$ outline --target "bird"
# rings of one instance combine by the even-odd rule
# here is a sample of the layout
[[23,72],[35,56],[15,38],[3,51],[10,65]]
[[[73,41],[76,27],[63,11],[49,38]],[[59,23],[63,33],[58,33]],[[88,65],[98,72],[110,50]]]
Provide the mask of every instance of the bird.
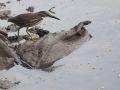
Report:
[[45,11],[38,11],[40,12],[30,13],[26,13],[20,14],[14,17],[10,17],[8,20],[8,22],[11,22],[19,26],[18,31],[18,39],[19,37],[19,30],[24,27],[26,27],[26,31],[28,35],[32,38],[28,32],[29,28],[30,27],[34,26],[41,22],[41,20],[42,22],[44,18],[47,17],[53,18],[59,20],[60,20],[60,19],[50,14],[49,12]]

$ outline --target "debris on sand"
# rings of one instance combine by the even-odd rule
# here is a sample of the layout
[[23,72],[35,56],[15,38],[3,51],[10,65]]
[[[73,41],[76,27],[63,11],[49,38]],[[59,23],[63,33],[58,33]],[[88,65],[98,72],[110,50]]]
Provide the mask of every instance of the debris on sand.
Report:
[[[87,30],[86,30],[84,26],[89,24],[92,22],[90,21],[85,21],[81,22],[72,28],[70,30],[53,33],[49,33],[49,31],[46,31],[42,29],[37,29],[38,38],[36,41],[36,35],[34,38],[32,35],[32,40],[27,40],[26,42],[22,43],[19,41],[21,43],[16,46],[13,41],[18,42],[18,36],[14,37],[11,37],[9,34],[7,38],[9,42],[6,44],[5,40],[1,39],[3,40],[0,39],[0,56],[3,57],[9,57],[8,59],[11,61],[13,61],[13,63],[19,64],[29,69],[44,69],[50,67],[57,61],[66,56],[70,54],[75,50],[77,49],[83,44],[90,39],[90,35]],[[3,59],[1,59],[1,62],[5,62],[6,61],[7,63],[7,60]],[[4,69],[6,69],[6,67],[2,67],[2,71]],[[14,58],[15,59],[11,60],[10,59]],[[4,65],[2,66],[5,66],[5,64],[3,63]],[[41,38],[38,37],[40,36]],[[31,33],[30,34],[31,36]],[[41,37],[42,36],[44,37]]]
[[10,4],[11,2],[12,1],[7,1],[6,4]]
[[10,24],[12,25],[8,25],[6,28],[7,31],[10,32],[16,32],[18,29],[20,27],[15,24]]
[[26,10],[29,12],[34,12],[34,6],[29,6]]
[[43,36],[48,34],[49,32],[49,31],[37,28],[39,29],[36,30],[38,35],[40,36],[38,37],[43,37]]
[[[90,35],[87,31],[84,26],[89,24],[92,22],[90,21],[84,21],[82,22],[81,22],[68,31],[64,31],[54,33],[50,33],[35,41],[33,41],[34,39],[30,41],[30,40],[26,42],[19,45],[19,47],[16,52],[21,58],[22,66],[29,69],[43,69],[47,68],[51,66],[57,61],[73,52],[73,51],[77,49],[83,44],[90,39]],[[40,30],[39,32],[41,33],[42,31]]]
[[22,0],[15,0],[19,2]]
[[43,36],[48,34],[51,33],[47,30],[42,29],[38,27],[35,27],[28,30],[30,31],[28,32],[33,33],[39,35],[39,37],[43,37]]
[[14,66],[14,58],[1,57],[3,56],[3,52],[1,52],[0,51],[0,55],[2,53],[2,56],[0,56],[0,70],[2,70],[6,68],[8,70],[10,68]]
[[2,9],[6,7],[7,6],[3,3],[0,3],[0,9]]
[[9,89],[14,86],[19,84],[20,82],[21,81],[13,82],[12,82],[8,80],[0,80],[0,88],[2,89],[6,89],[4,90]]
[[5,11],[0,11],[0,19],[4,20],[3,19],[5,20],[9,18],[11,13],[11,11],[9,10],[3,10]]

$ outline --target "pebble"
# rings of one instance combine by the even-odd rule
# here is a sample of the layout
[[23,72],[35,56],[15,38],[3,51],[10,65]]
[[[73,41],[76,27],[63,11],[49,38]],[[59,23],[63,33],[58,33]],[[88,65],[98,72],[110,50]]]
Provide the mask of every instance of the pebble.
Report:
[[0,11],[0,19],[4,20],[3,19],[5,20],[9,18],[11,13],[11,10],[3,10],[5,11]]
[[33,6],[29,6],[26,10],[29,12],[34,12],[34,7]]

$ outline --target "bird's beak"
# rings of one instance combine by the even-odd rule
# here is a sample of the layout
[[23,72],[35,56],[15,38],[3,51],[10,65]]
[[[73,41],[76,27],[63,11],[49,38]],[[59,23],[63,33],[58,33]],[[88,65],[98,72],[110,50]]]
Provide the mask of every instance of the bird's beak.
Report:
[[59,20],[60,20],[60,19],[52,15],[49,15],[49,17]]

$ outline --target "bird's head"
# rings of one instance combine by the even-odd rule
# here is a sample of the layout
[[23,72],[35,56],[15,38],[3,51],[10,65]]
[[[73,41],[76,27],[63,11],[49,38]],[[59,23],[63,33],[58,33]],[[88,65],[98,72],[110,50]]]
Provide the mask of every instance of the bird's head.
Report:
[[45,11],[39,11],[41,12],[37,12],[43,17],[50,17],[55,19],[60,20],[60,19],[50,14],[49,12]]

